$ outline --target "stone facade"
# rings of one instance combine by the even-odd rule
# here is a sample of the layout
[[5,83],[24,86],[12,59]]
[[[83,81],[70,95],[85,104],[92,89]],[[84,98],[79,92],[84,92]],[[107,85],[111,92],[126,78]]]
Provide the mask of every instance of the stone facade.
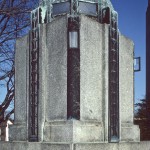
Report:
[[[108,120],[109,116],[108,109],[108,92],[109,82],[108,84],[109,76],[108,78],[109,69],[108,62],[109,58],[108,54],[109,50],[109,24],[100,24],[95,20],[86,16],[82,15],[80,17],[80,120],[71,119],[67,119],[67,16],[58,17],[50,23],[40,25],[39,54],[39,93],[38,116],[38,131],[39,141],[51,142],[58,143],[62,142],[73,143],[85,143],[90,142],[94,143],[97,142],[108,143],[108,135],[109,125]],[[140,141],[139,137],[140,132],[138,126],[133,125],[133,101],[134,97],[133,90],[134,79],[133,70],[133,60],[134,46],[132,41],[120,34],[119,35],[119,50],[119,83],[120,103],[119,101],[120,108],[119,112],[120,116],[120,142],[125,142],[129,141],[136,142]],[[13,141],[28,141],[29,97],[29,37],[28,35],[17,40],[16,49],[16,57],[15,61],[16,65],[15,84],[16,91],[15,98],[15,123],[11,128],[10,139]],[[86,149],[81,145],[76,144],[77,149]],[[71,148],[67,144],[65,150]],[[27,145],[27,147],[31,144]]]

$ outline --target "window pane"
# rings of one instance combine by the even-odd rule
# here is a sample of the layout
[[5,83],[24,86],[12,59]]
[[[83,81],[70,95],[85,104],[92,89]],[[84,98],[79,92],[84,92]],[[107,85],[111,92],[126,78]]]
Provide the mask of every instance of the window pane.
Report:
[[73,32],[69,32],[69,47],[72,48],[78,48],[78,33],[74,31]]
[[64,2],[60,3],[55,3],[53,4],[53,8],[52,15],[57,15],[65,13],[69,13],[70,11],[70,2]]
[[84,13],[85,14],[92,15],[96,16],[97,14],[97,3],[94,3],[82,2],[80,0],[79,5],[79,13]]
[[141,61],[140,63],[140,57],[136,57],[138,58],[134,58],[134,71],[136,72],[141,70],[141,63],[140,65]]

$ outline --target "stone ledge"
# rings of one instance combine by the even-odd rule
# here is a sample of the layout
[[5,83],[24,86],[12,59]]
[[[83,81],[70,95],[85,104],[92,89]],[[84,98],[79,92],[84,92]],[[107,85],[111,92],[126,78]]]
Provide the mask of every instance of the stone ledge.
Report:
[[55,143],[37,142],[34,143],[30,142],[0,142],[0,149],[5,150],[40,150],[149,150],[150,148],[150,141],[146,141],[148,142],[141,142],[137,143],[133,142],[127,143],[73,143],[75,144],[69,143]]

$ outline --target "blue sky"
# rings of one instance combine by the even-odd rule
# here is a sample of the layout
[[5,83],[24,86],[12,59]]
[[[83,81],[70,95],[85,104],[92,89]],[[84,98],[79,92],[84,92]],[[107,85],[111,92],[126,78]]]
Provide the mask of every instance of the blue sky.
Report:
[[[136,103],[139,99],[144,97],[145,95],[145,48],[145,31],[145,15],[147,7],[148,1],[149,0],[111,0],[114,7],[117,12],[118,12],[119,16],[119,28],[120,32],[134,41],[135,45],[135,56],[140,56],[142,60],[142,68],[141,72],[135,73],[135,101]],[[0,100],[4,95],[5,91],[0,88]]]
[[135,102],[136,102],[141,98],[145,97],[145,89],[146,87],[145,82],[146,84],[145,77],[146,77],[145,72],[146,71],[145,68],[146,67],[145,63],[146,59],[145,61],[146,55],[145,57],[146,47],[146,34],[145,36],[146,30],[146,19],[145,21],[146,15],[146,11],[148,3],[148,0],[111,0],[112,3],[115,9],[118,13],[119,17],[119,29],[121,33],[133,40],[133,41],[135,45],[135,56],[140,56],[141,58],[142,65],[141,66],[142,68],[141,72],[139,72],[135,73]]

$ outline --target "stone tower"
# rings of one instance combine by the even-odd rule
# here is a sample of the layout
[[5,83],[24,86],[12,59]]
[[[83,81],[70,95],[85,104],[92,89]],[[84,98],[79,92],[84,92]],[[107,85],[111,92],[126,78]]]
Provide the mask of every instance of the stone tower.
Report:
[[109,0],[95,0],[85,1],[73,0],[69,1],[65,0],[43,0],[38,8],[32,11],[31,16],[31,32],[26,36],[17,40],[16,47],[15,70],[16,68],[15,80],[15,87],[16,91],[15,96],[15,122],[10,131],[10,140],[15,141],[45,142],[58,143],[92,143],[124,142],[128,141],[139,142],[139,128],[133,124],[133,74],[133,42],[121,34],[118,29],[118,15]]

